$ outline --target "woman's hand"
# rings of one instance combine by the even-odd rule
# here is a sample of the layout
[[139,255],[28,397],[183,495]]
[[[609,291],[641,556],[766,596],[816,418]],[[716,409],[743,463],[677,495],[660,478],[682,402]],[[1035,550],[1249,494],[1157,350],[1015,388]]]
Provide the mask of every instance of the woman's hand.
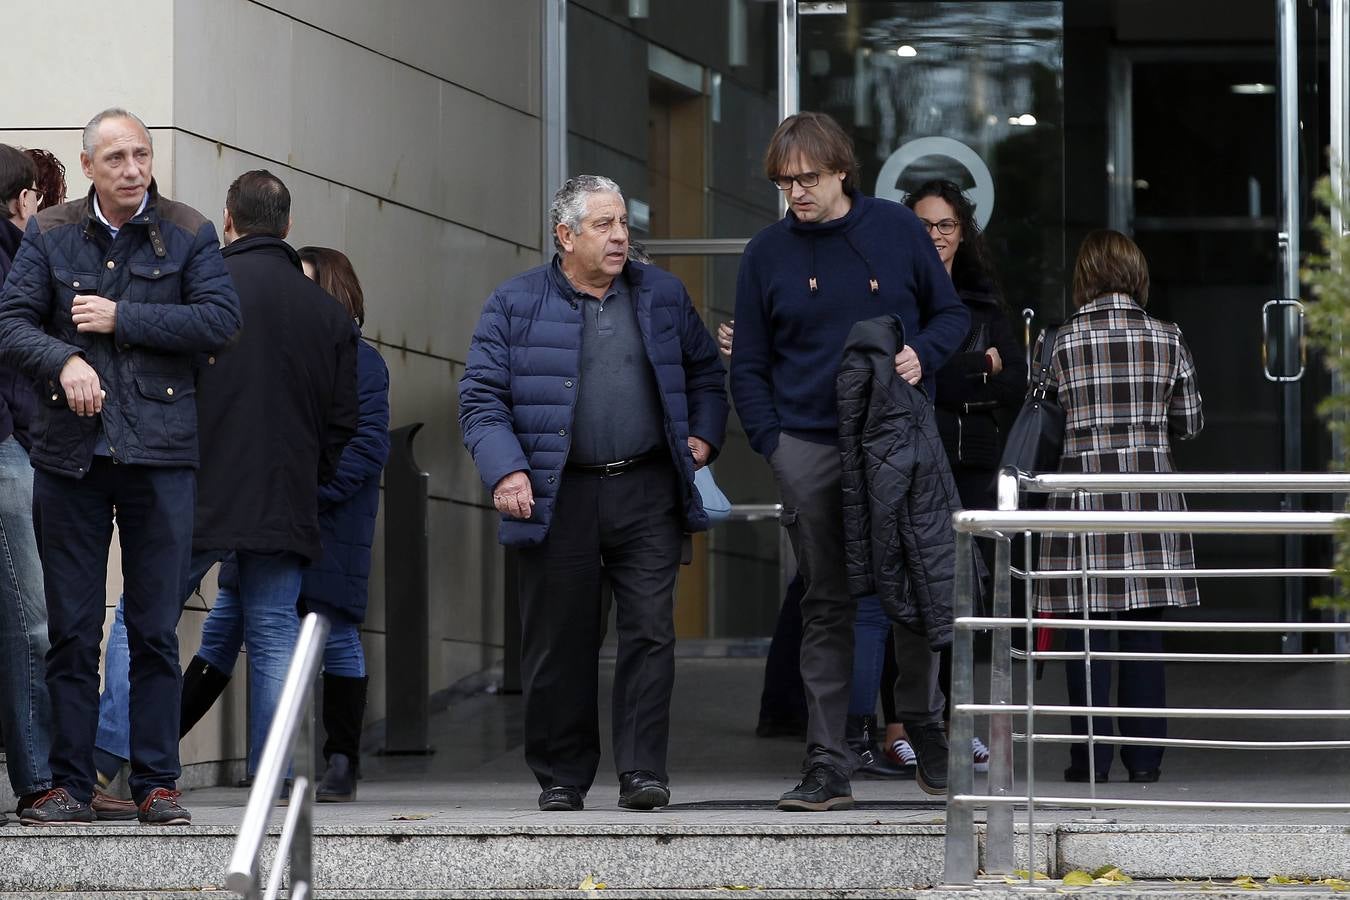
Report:
[[985,350],[985,355],[989,360],[989,374],[998,375],[1003,369],[1003,364],[999,353],[996,347],[991,346]]

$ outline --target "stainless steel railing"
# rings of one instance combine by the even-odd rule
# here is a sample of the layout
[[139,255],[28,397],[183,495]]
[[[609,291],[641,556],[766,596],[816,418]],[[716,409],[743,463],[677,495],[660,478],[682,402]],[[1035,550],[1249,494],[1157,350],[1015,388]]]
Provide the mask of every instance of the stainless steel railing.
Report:
[[[258,767],[232,856],[226,871],[226,887],[245,898],[277,898],[289,859],[289,899],[300,900],[312,896],[312,825],[315,748],[315,727],[312,694],[330,627],[325,617],[311,613],[305,616]],[[263,893],[259,857],[272,814],[279,797],[293,755],[295,775],[288,806],[276,850],[272,870]]]
[[[987,807],[985,872],[1007,874],[1014,870],[1014,806],[1025,804],[1029,880],[1035,881],[1034,823],[1037,804],[1093,809],[1097,807],[1206,808],[1277,810],[1350,810],[1350,802],[1261,802],[1150,800],[1097,797],[1095,766],[1089,765],[1089,797],[1036,795],[1034,769],[1036,744],[1088,742],[1090,760],[1094,742],[1216,749],[1321,749],[1350,747],[1350,741],[1229,741],[1094,736],[1092,716],[1155,716],[1227,719],[1350,719],[1350,709],[1138,708],[1042,705],[1035,702],[1035,679],[1030,668],[1038,661],[1083,660],[1089,684],[1092,660],[1136,659],[1199,662],[1336,662],[1350,659],[1348,654],[1129,653],[1093,650],[1086,636],[1090,630],[1139,630],[1232,633],[1269,632],[1350,632],[1350,622],[1138,622],[1090,619],[1085,603],[1081,618],[1035,618],[1031,592],[1035,580],[1077,578],[1085,585],[1093,577],[1160,577],[1172,571],[1087,569],[1085,552],[1079,570],[1036,571],[1032,563],[1030,534],[1076,534],[1085,542],[1088,533],[1333,534],[1350,515],[1297,512],[1179,512],[1017,511],[1019,493],[1178,491],[1213,493],[1350,493],[1350,476],[1289,474],[1020,475],[1009,470],[998,478],[999,511],[964,511],[954,515],[957,560],[945,879],[951,885],[973,885],[978,857],[974,823],[975,807]],[[992,616],[975,616],[971,544],[976,534],[995,539]],[[975,703],[972,640],[974,630],[993,629],[989,703]],[[976,715],[989,715],[991,767],[985,794],[976,793],[970,747]],[[1250,578],[1327,576],[1333,571],[1325,568],[1250,568],[1186,570],[1175,575]],[[1082,629],[1085,636],[1083,651],[1036,651],[1034,628]],[[1087,735],[1038,732],[1037,716],[1064,717],[1085,716]],[[1013,793],[1013,741],[1025,743],[1025,793]],[[1012,703],[1012,662],[1015,656],[1028,666],[1024,703]],[[1011,616],[1011,583],[1014,575],[1023,582],[1028,607],[1025,617]],[[1011,537],[1026,534],[1024,566],[1019,569],[1011,565]],[[1011,629],[1024,628],[1027,650],[1012,652]],[[1013,715],[1024,716],[1024,731],[1012,732]]]

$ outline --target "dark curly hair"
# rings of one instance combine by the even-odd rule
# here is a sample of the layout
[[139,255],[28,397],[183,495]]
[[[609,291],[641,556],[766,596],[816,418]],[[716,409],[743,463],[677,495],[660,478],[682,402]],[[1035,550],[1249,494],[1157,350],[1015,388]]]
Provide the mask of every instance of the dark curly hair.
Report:
[[43,210],[67,201],[66,168],[52,152],[38,148],[29,148],[24,151],[33,162],[36,169],[36,184],[43,197],[38,209]]
[[981,229],[975,220],[975,207],[959,186],[948,180],[931,180],[922,184],[905,197],[904,204],[912,210],[921,200],[931,197],[942,199],[952,207],[960,224],[962,241],[958,246],[952,265],[952,280],[958,289],[976,289],[999,293],[995,271],[989,256]]

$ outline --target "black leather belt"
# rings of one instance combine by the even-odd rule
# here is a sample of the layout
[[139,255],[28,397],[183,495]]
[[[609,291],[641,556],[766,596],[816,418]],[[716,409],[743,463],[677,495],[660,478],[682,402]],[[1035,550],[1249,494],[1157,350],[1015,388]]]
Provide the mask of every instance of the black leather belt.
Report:
[[659,450],[654,450],[631,458],[605,463],[588,464],[568,462],[565,466],[565,470],[591,474],[606,477],[620,474],[644,463],[658,459],[663,451]]

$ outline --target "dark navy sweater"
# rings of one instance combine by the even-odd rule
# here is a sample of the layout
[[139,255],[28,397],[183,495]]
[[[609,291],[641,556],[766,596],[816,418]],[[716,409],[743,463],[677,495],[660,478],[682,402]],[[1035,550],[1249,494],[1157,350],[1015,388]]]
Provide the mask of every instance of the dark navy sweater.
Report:
[[836,443],[838,429],[835,378],[849,331],[856,322],[888,314],[898,315],[903,323],[906,343],[916,351],[923,371],[923,387],[932,398],[934,375],[961,343],[969,328],[969,316],[920,221],[908,208],[893,202],[852,193],[849,213],[828,223],[800,223],[792,212],[751,239],[742,257],[737,288],[731,386],[736,409],[754,450],[768,457],[777,446],[780,432],[818,443]]

